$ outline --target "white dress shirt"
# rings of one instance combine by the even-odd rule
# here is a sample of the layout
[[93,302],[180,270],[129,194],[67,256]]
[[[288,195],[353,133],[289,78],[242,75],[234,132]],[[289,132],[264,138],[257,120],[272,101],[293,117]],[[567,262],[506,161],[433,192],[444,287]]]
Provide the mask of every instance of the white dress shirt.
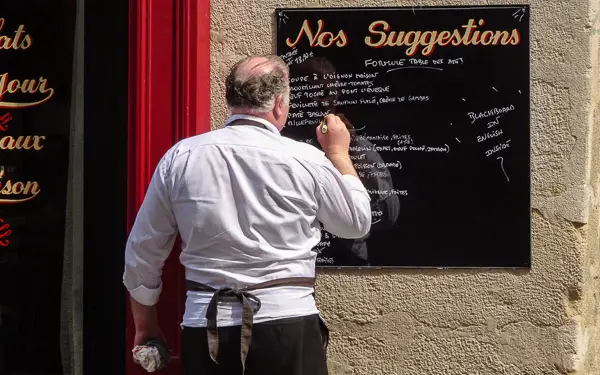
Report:
[[[360,238],[369,231],[371,223],[370,198],[361,181],[353,175],[341,175],[320,150],[310,145],[281,136],[276,127],[267,121],[258,117],[236,115],[229,118],[227,124],[236,119],[250,119],[264,124],[266,129],[251,125],[229,126],[180,141],[165,154],[156,168],[126,245],[124,283],[132,297],[142,305],[156,305],[161,291],[161,270],[179,232],[183,241],[180,261],[185,268],[186,279],[216,287],[240,288],[270,280],[291,277],[314,277],[316,253],[312,250],[321,240],[320,222],[326,230],[340,237]],[[262,306],[253,319],[255,323],[318,313],[313,296],[313,287],[274,287],[251,292],[261,300]],[[182,326],[206,327],[205,312],[213,293],[188,291]],[[219,303],[218,326],[241,325],[241,304],[233,302]]]

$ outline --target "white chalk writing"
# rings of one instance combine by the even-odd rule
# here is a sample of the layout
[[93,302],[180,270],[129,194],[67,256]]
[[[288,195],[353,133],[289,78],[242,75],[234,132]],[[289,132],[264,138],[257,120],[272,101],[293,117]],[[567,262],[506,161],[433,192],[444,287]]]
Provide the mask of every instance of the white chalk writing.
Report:
[[481,112],[468,112],[467,115],[470,119],[472,124],[478,120],[483,119],[494,116],[512,111],[516,110],[513,104],[508,106],[502,107],[489,109]]

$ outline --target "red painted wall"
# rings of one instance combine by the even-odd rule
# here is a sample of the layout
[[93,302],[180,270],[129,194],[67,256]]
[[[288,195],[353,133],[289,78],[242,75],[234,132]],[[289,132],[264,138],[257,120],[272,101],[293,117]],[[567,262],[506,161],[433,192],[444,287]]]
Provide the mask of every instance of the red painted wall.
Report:
[[[143,199],[155,166],[168,148],[180,139],[210,130],[210,0],[130,0],[129,111],[129,138],[128,189],[129,193],[128,224],[130,229]],[[179,327],[185,300],[185,290],[183,286],[183,271],[178,261],[179,244],[177,244],[163,271],[163,290],[158,307],[160,323],[169,344],[173,349],[174,361],[159,374],[180,374],[179,353]],[[127,314],[127,350],[131,349],[133,344],[134,328],[128,305]],[[132,362],[130,351],[127,356],[127,375],[144,374],[143,370]]]

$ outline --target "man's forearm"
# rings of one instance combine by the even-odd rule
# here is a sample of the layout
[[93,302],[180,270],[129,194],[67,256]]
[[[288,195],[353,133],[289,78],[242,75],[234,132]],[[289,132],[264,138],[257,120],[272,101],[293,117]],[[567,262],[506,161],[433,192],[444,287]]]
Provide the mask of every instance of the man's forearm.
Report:
[[151,331],[155,330],[158,325],[157,312],[156,305],[152,306],[147,306],[142,304],[138,302],[132,298],[130,298],[131,305],[131,309],[136,331],[140,332],[144,332]]
[[343,175],[352,175],[358,178],[358,176],[348,153],[339,153],[335,154],[326,155],[336,169]]

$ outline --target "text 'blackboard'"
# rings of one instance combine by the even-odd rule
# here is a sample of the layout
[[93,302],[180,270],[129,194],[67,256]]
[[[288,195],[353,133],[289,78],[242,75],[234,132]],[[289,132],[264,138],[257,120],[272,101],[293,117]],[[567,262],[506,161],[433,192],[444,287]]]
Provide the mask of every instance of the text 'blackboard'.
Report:
[[370,233],[361,240],[344,240],[325,232],[317,249],[319,266],[346,267],[530,267],[530,179],[529,6],[516,6],[298,9],[277,9],[277,53],[290,66],[291,88],[291,111],[283,135],[318,146],[314,129],[327,113],[335,113],[341,116],[353,135],[351,154],[357,172],[371,195],[373,224]]

